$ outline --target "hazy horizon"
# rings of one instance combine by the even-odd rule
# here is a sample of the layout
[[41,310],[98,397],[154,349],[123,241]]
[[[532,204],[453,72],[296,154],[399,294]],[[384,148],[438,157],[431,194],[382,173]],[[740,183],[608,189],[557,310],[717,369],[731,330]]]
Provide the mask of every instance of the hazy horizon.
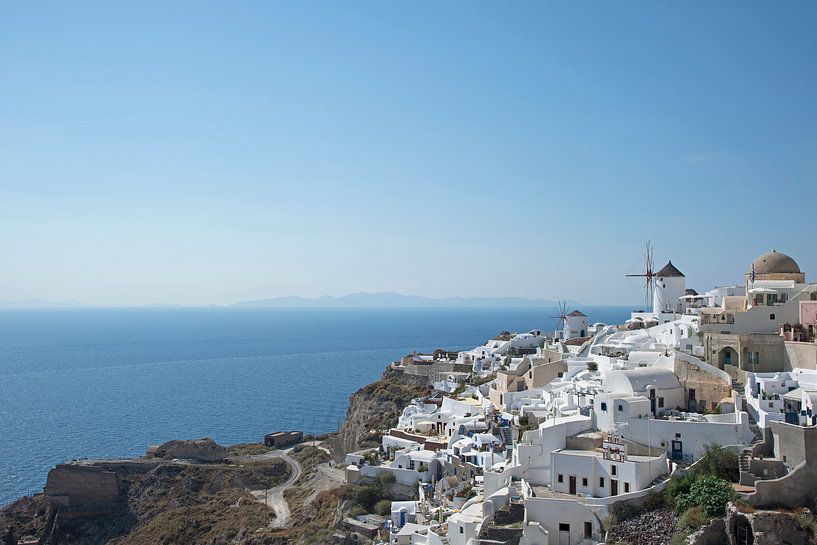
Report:
[[[571,307],[604,306],[619,306],[628,307],[633,305],[597,305],[587,304],[573,300],[556,300],[508,297],[453,297],[431,298],[416,294],[404,294],[393,292],[357,292],[337,296],[333,295],[325,295],[317,297],[304,297],[295,295],[255,299],[222,304],[183,305],[178,303],[159,301],[149,303],[129,305],[97,305],[75,300],[48,300],[37,298],[14,300],[0,300],[0,309],[29,309],[92,308],[212,308],[327,308],[505,308],[547,308],[556,305],[562,301]],[[365,302],[372,302],[375,307],[366,307]]]
[[89,1],[43,5],[11,2],[0,7],[0,168],[0,300],[75,300],[94,306],[134,306],[161,303],[202,306],[293,295],[313,297],[361,292],[400,292],[434,298],[487,296],[577,300],[592,305],[639,305],[643,300],[642,283],[623,275],[641,272],[644,241],[653,240],[657,268],[671,259],[696,291],[741,282],[753,258],[774,248],[793,257],[811,281],[817,266],[813,237],[808,235],[817,170],[817,3],[576,3],[557,2],[409,4],[379,3],[152,2],[116,4]]

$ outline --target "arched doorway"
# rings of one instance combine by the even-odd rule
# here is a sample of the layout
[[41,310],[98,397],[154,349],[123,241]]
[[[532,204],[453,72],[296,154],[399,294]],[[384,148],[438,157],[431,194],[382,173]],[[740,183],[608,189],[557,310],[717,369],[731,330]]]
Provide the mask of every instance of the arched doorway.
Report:
[[729,365],[738,366],[738,355],[736,351],[730,347],[725,347],[720,351],[718,355],[718,359],[719,367],[723,368],[725,365]]

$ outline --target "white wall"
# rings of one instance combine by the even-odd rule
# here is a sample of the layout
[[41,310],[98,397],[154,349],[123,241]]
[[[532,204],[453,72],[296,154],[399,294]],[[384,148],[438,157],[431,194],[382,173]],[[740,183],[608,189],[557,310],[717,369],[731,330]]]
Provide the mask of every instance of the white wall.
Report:
[[[579,502],[568,500],[551,498],[529,497],[525,499],[525,510],[526,514],[523,540],[529,545],[559,545],[559,524],[570,524],[569,545],[575,545],[581,543],[584,539],[584,523],[589,522],[593,527],[594,536],[598,541],[602,538],[599,520],[590,508]],[[546,536],[534,526],[528,526],[529,523],[537,523],[548,531]]]
[[575,435],[593,428],[593,422],[590,417],[580,416],[573,416],[548,420],[537,429],[525,433],[522,441],[515,446],[513,464],[520,466],[520,473],[522,477],[534,484],[550,485],[551,452],[565,447],[566,437]]
[[656,278],[655,287],[653,294],[653,313],[657,315],[663,312],[675,312],[682,313],[683,309],[680,298],[685,295],[686,284],[685,277],[681,276],[677,277],[662,277],[660,276]]
[[[640,418],[633,418],[625,423],[617,423],[617,429],[623,437],[641,444],[664,449],[671,450],[671,441],[676,440],[682,442],[683,453],[697,459],[702,454],[704,445],[708,443],[718,443],[724,446],[752,444],[753,435],[748,424],[748,414],[744,412],[732,413],[737,416],[730,422],[722,422],[712,421],[700,422],[684,420],[671,420]],[[726,414],[720,417],[729,418]],[[613,431],[608,428],[603,431]]]

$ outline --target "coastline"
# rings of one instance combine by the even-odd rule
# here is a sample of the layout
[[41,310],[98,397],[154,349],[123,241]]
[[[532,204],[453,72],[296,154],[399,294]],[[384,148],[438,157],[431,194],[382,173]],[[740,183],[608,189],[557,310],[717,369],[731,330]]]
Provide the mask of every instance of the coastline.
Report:
[[[32,543],[64,543],[67,535],[78,545],[109,543],[120,545],[148,545],[157,535],[154,526],[170,522],[155,520],[162,517],[150,501],[132,499],[171,492],[154,475],[158,473],[182,474],[180,487],[204,479],[208,482],[231,480],[233,472],[251,470],[253,476],[237,478],[240,486],[230,488],[227,496],[240,503],[246,492],[266,506],[269,512],[252,508],[244,524],[257,524],[259,516],[273,521],[263,525],[265,538],[259,541],[246,535],[241,543],[301,543],[305,532],[325,538],[337,521],[333,515],[343,477],[335,464],[348,452],[367,444],[359,422],[370,424],[395,418],[414,394],[427,393],[427,387],[417,385],[425,381],[395,373],[390,362],[385,368],[380,378],[350,394],[347,412],[339,430],[317,438],[306,436],[300,443],[277,450],[264,448],[262,444],[242,444],[223,447],[206,438],[194,441],[170,441],[165,445],[178,444],[177,450],[161,455],[166,446],[148,448],[146,455],[133,458],[67,461],[56,465],[49,473],[43,492],[18,498],[0,508],[0,531],[28,543],[25,536],[40,533]],[[220,485],[198,499],[205,503],[223,500],[224,490]],[[394,396],[386,400],[378,399],[373,393],[382,394],[384,387]],[[149,514],[133,516],[134,504]],[[278,519],[280,501],[285,507],[285,519]],[[278,462],[284,459],[293,465],[289,470]],[[279,504],[273,502],[274,490],[278,490]],[[258,481],[258,470],[262,473],[263,487]]]

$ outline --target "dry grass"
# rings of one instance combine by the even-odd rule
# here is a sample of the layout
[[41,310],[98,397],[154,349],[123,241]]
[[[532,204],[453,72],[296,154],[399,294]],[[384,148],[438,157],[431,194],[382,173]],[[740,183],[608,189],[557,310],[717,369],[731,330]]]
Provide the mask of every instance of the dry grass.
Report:
[[242,443],[227,447],[227,453],[228,457],[233,457],[265,454],[275,449],[266,446],[260,443]]

